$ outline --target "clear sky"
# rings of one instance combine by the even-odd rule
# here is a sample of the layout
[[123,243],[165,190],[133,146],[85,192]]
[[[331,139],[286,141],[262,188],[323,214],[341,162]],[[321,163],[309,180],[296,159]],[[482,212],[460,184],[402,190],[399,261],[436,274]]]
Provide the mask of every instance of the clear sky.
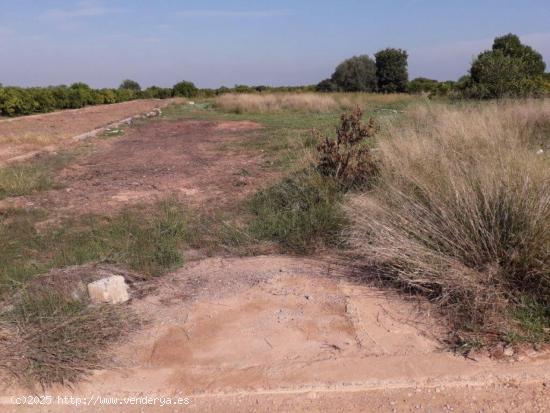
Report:
[[83,81],[95,87],[116,87],[124,77],[135,79],[143,85],[170,86],[180,80],[191,80],[200,87],[242,84],[294,85],[315,83],[329,76],[337,63],[350,56],[361,54],[372,55],[378,50],[389,46],[408,49],[410,77],[424,76],[441,80],[456,79],[466,72],[473,57],[490,46],[495,36],[512,32],[518,34],[524,42],[538,49],[550,66],[550,0],[254,0],[98,0],[76,1],[46,0],[0,0],[0,83],[21,86],[61,84]]

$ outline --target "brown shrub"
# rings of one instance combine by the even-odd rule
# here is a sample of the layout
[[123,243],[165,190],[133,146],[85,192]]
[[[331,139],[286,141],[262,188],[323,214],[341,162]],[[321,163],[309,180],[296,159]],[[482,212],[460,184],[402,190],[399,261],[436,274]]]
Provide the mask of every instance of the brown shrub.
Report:
[[377,167],[368,145],[367,138],[373,137],[379,129],[372,117],[366,124],[362,124],[362,111],[358,106],[351,113],[342,115],[340,124],[336,130],[336,138],[320,137],[321,141],[317,146],[319,156],[317,168],[322,175],[332,177],[343,186],[348,188],[365,184],[376,175]]

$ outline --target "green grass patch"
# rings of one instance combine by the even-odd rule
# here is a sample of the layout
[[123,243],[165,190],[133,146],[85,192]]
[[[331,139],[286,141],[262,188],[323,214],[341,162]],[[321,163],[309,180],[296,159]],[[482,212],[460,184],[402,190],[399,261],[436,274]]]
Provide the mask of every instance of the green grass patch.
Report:
[[532,300],[528,300],[514,307],[510,315],[516,322],[517,327],[515,331],[507,333],[508,340],[512,343],[521,342],[546,343],[550,343],[550,307],[544,305]]
[[280,182],[255,194],[248,203],[253,216],[249,229],[254,236],[259,239],[276,241],[288,250],[298,253],[306,253],[312,251],[322,243],[333,245],[337,242],[338,234],[345,222],[340,207],[341,194],[336,183],[313,172],[307,171],[294,174],[284,179]]
[[88,216],[63,222],[60,226],[40,231],[36,230],[36,223],[45,217],[43,212],[16,210],[6,211],[0,217],[0,248],[3,252],[0,256],[0,293],[20,286],[32,276],[55,268],[82,264],[93,261],[106,261],[120,264],[146,275],[156,276],[182,263],[184,258],[181,251],[186,243],[193,242],[197,235],[190,229],[191,213],[173,200],[165,200],[151,207],[140,206],[130,207],[113,217]]
[[38,191],[43,191],[57,187],[54,177],[55,173],[62,169],[70,159],[71,155],[64,153],[65,154],[46,155],[29,162],[13,164],[0,168],[0,199],[16,196],[28,195]]

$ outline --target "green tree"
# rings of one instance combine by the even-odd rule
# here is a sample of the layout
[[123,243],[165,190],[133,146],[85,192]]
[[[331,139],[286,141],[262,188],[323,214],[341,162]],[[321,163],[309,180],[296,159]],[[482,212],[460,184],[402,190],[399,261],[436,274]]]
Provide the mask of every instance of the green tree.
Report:
[[198,92],[198,90],[195,85],[191,82],[186,81],[182,81],[173,86],[172,92],[173,96],[191,98],[196,96]]
[[131,90],[135,92],[139,92],[141,91],[141,87],[139,83],[135,81],[130,79],[126,79],[120,84],[119,89],[124,89]]
[[362,55],[360,56],[355,56],[344,61],[337,66],[331,78],[332,83],[336,85],[337,89],[341,91],[352,92],[373,92],[376,88],[376,66],[374,61],[367,55]]
[[471,81],[471,86],[464,89],[464,93],[467,97],[488,98],[517,97],[533,96],[542,93],[543,87],[543,75],[546,66],[540,54],[529,46],[523,45],[516,35],[509,34],[495,38],[492,49],[479,54],[472,64],[470,71]]
[[376,63],[376,74],[378,91],[388,93],[404,92],[407,90],[408,80],[408,61],[407,63],[408,56],[407,51],[400,49],[388,48],[375,53]]

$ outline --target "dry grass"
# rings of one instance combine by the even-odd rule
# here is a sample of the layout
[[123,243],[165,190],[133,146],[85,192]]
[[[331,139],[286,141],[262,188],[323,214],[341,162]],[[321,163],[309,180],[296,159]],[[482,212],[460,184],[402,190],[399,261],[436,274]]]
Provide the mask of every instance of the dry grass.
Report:
[[356,197],[348,211],[352,223],[351,242],[365,262],[376,263],[384,275],[405,287],[425,292],[445,308],[458,329],[504,332],[511,327],[504,324],[504,315],[525,300],[547,308],[550,303],[550,173],[548,152],[537,153],[541,146],[547,145],[550,129],[550,101],[528,101],[458,107],[442,106],[422,106],[413,110],[396,124],[387,128],[387,139],[381,139],[379,147],[381,178],[378,190]]
[[237,113],[273,113],[291,111],[310,113],[321,113],[338,112],[344,110],[349,110],[358,106],[362,108],[371,108],[382,106],[402,105],[419,98],[401,94],[391,94],[341,93],[328,94],[314,93],[274,93],[272,94],[226,94],[216,98],[215,105],[225,111]]
[[53,292],[47,295],[24,295],[11,311],[0,314],[0,367],[8,371],[22,383],[32,388],[36,382],[44,387],[57,383],[68,384],[73,383],[82,376],[94,369],[105,367],[104,351],[108,345],[136,327],[136,318],[124,306],[90,306],[87,302],[67,298]]

